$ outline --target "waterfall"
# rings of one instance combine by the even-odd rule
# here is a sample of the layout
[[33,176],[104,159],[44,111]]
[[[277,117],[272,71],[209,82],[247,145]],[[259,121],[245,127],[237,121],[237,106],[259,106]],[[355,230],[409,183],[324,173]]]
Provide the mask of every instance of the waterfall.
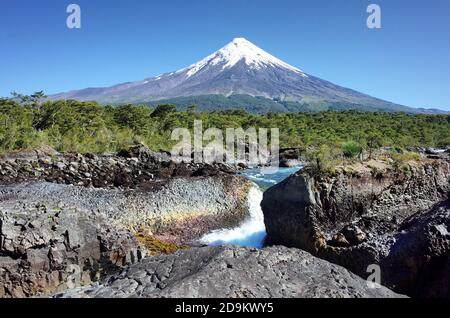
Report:
[[261,248],[263,246],[266,235],[266,230],[264,222],[264,216],[260,204],[263,198],[263,191],[276,184],[282,181],[294,173],[295,173],[302,167],[293,167],[291,168],[280,168],[277,173],[268,175],[263,174],[259,168],[249,169],[243,171],[238,174],[254,182],[254,186],[250,190],[247,198],[249,209],[249,217],[238,227],[231,229],[223,229],[214,231],[201,238],[200,243],[210,245],[234,245]]
[[250,190],[248,196],[249,218],[237,228],[216,230],[204,236],[200,241],[201,243],[209,245],[233,245],[253,247],[261,248],[263,245],[266,232],[263,213],[260,206],[263,197],[263,193],[259,187],[255,184]]

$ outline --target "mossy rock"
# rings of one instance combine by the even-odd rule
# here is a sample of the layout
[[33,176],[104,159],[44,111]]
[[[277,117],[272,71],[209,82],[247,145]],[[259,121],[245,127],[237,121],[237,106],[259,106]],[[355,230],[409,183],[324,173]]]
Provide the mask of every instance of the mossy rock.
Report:
[[183,245],[179,245],[162,241],[157,239],[152,236],[139,233],[135,235],[139,242],[143,244],[151,255],[155,256],[165,254],[171,254],[183,249],[187,249],[190,247]]

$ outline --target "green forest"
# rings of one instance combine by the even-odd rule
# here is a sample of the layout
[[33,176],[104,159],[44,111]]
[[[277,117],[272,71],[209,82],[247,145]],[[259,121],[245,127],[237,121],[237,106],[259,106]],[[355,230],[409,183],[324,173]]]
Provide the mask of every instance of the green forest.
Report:
[[280,147],[298,147],[302,149],[326,149],[350,155],[360,149],[376,148],[382,146],[392,146],[398,148],[405,148],[410,146],[435,147],[450,145],[450,115],[431,115],[378,112],[340,111],[252,114],[244,110],[232,110],[201,112],[197,111],[195,105],[178,112],[176,106],[167,104],[153,107],[142,105],[103,106],[93,102],[81,102],[70,100],[48,101],[41,91],[30,96],[16,94],[11,98],[0,99],[0,149],[2,153],[48,145],[61,152],[100,153],[117,151],[141,142],[154,150],[169,150],[177,141],[171,141],[171,133],[173,129],[183,127],[192,129],[194,120],[202,120],[204,129],[215,127],[220,129],[241,127],[245,129],[249,127],[280,128]]

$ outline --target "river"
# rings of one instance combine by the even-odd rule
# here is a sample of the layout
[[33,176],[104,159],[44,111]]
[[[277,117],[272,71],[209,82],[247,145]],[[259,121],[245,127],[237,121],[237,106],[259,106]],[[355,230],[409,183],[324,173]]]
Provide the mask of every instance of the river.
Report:
[[266,231],[263,213],[260,206],[263,196],[263,192],[272,186],[280,182],[301,169],[299,166],[292,168],[279,168],[278,173],[264,175],[259,168],[245,170],[239,173],[253,182],[253,186],[250,190],[248,196],[248,201],[250,216],[238,227],[230,229],[223,229],[214,231],[204,236],[200,241],[202,244],[213,245],[232,245],[261,248],[263,246],[266,235]]

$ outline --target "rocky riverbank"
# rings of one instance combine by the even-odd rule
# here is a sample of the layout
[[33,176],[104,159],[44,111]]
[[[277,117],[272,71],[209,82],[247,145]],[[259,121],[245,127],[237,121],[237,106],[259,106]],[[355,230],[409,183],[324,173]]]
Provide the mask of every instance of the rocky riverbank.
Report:
[[33,210],[35,206],[44,207],[48,210],[69,209],[98,212],[108,218],[110,224],[120,228],[126,229],[134,233],[144,233],[176,244],[187,244],[200,237],[206,233],[216,229],[236,226],[245,219],[248,214],[247,194],[251,186],[250,182],[243,178],[229,175],[211,177],[173,178],[151,189],[135,191],[116,189],[107,189],[89,188],[45,182],[31,182],[14,185],[0,186],[0,210],[6,213],[22,210]]
[[173,251],[177,245],[195,244],[196,240],[212,230],[236,226],[248,216],[247,194],[251,186],[250,181],[234,175],[235,167],[220,165],[198,165],[172,162],[163,154],[153,152],[141,146],[115,155],[103,155],[59,154],[50,149],[44,149],[7,156],[0,160],[0,297],[23,297],[50,293],[70,287],[72,276],[80,274],[78,284],[84,284],[99,280],[123,266],[137,262],[160,245],[162,251]]
[[180,251],[174,254],[145,259],[140,262],[130,266],[102,283],[63,292],[53,297],[90,297],[105,298],[116,297],[120,298],[139,297],[154,298],[158,297],[219,298],[229,297],[234,298],[268,298],[275,297],[292,298],[299,297],[304,298],[325,297],[340,298],[387,297],[392,298],[403,297],[383,287],[377,288],[369,288],[364,280],[341,267],[316,258],[304,251],[279,247],[266,248],[262,250],[232,247],[207,247]]
[[384,162],[373,160],[351,166],[342,167],[328,173],[318,173],[312,169],[305,169],[265,192],[262,204],[268,236],[267,243],[301,248],[322,258],[341,265],[365,278],[369,275],[367,269],[370,264],[378,264],[381,268],[382,284],[402,293],[406,293],[412,296],[450,296],[449,289],[436,287],[443,282],[448,282],[450,270],[448,259],[450,251],[449,219],[450,173],[450,161],[447,154],[424,157],[419,161],[411,161],[400,169]]
[[99,188],[144,189],[153,187],[166,180],[176,177],[188,177],[211,176],[227,174],[233,174],[242,166],[233,166],[219,163],[215,164],[178,163],[172,161],[169,154],[165,152],[155,152],[142,145],[122,151],[117,154],[105,154],[101,155],[89,154],[61,154],[48,147],[30,151],[14,153],[0,157],[0,184],[15,184],[30,181],[44,181],[56,183]]
[[[399,297],[405,293],[412,296],[449,296],[449,201],[450,161],[443,155],[438,155],[410,164],[408,169],[393,169],[376,161],[349,167],[341,167],[332,174],[318,173],[307,168],[265,192],[263,203],[269,243],[288,246],[257,249],[230,247],[198,247],[197,240],[205,234],[217,229],[236,227],[248,218],[249,210],[247,199],[251,184],[247,179],[234,175],[240,167],[219,164],[209,165],[172,162],[165,153],[155,153],[141,145],[115,155],[63,154],[47,149],[5,156],[0,161],[0,297],[26,297],[48,295],[59,297]],[[378,264],[381,268],[382,283],[395,291],[384,288],[369,288],[365,279],[368,264]],[[292,150],[287,150],[285,159],[288,166],[296,155]]]

